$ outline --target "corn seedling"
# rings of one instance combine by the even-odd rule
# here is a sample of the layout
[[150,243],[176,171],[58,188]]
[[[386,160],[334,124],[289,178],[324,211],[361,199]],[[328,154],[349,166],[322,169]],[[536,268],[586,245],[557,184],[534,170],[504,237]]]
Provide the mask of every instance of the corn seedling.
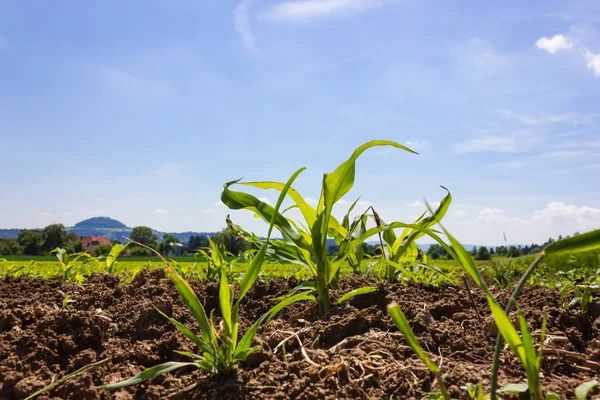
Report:
[[[103,267],[105,272],[111,274],[115,274],[115,270],[117,259],[120,255],[127,247],[129,243],[124,244],[126,245],[114,244],[111,249],[108,255],[104,258]],[[98,258],[102,261],[102,256]]]
[[445,400],[450,400],[443,377],[437,364],[435,363],[428,357],[419,344],[405,316],[397,303],[394,302],[388,305],[388,311],[392,319],[400,331],[401,331],[409,345],[430,371],[436,377],[440,391],[440,393],[431,394],[436,397],[427,397],[430,398],[441,398]]
[[[305,220],[302,224],[292,221],[269,205],[250,194],[230,190],[231,185],[238,184],[263,189],[283,190],[285,184],[277,182],[249,182],[233,181],[225,184],[221,197],[222,202],[233,210],[246,209],[252,211],[268,222],[273,220],[276,228],[282,233],[283,240],[272,241],[271,254],[282,262],[297,264],[307,269],[315,279],[319,310],[322,315],[327,313],[331,307],[330,288],[336,288],[340,269],[349,257],[355,256],[355,250],[373,235],[397,228],[407,228],[413,233],[412,240],[418,236],[417,232],[428,234],[437,241],[441,241],[429,227],[433,220],[422,221],[417,224],[406,224],[398,222],[369,229],[358,237],[352,237],[347,228],[340,224],[332,214],[333,206],[351,190],[354,184],[356,159],[366,150],[375,146],[392,146],[417,155],[413,150],[392,141],[375,140],[358,147],[348,160],[339,165],[333,172],[324,174],[321,194],[315,209],[295,190],[291,187],[288,194],[294,204],[288,210],[294,208],[299,210]],[[341,249],[331,260],[328,253],[327,242],[328,237],[333,238]],[[397,246],[402,246],[402,240]],[[253,240],[251,235],[248,239]]]
[[[522,335],[520,336],[508,317],[523,286],[527,281],[537,265],[548,255],[554,254],[558,255],[595,249],[600,247],[600,230],[553,242],[536,258],[522,277],[514,291],[505,310],[503,310],[490,292],[474,262],[471,256],[464,248],[448,231],[443,229],[457,255],[457,259],[472,279],[484,292],[499,332],[497,342],[491,381],[491,398],[496,399],[497,383],[497,374],[499,366],[499,358],[502,347],[502,337],[506,341],[510,348],[524,366],[527,375],[529,392],[532,399],[539,400],[543,399],[539,377],[539,371],[541,363],[542,351],[536,352],[530,332],[524,317],[519,312],[519,323]],[[543,325],[545,330],[545,319]]]
[[240,283],[237,301],[233,300],[233,290],[229,285],[226,271],[222,267],[219,288],[219,305],[223,323],[221,328],[216,327],[212,315],[208,316],[200,301],[191,287],[159,253],[155,252],[164,262],[168,274],[186,305],[199,325],[201,333],[197,335],[179,322],[157,310],[171,322],[202,351],[202,355],[185,352],[179,352],[191,358],[192,362],[168,362],[148,369],[122,382],[100,386],[105,389],[112,390],[139,383],[177,369],[190,366],[212,373],[229,373],[237,363],[245,360],[249,355],[258,350],[259,346],[251,346],[253,339],[261,325],[268,322],[284,307],[297,301],[313,299],[315,298],[304,292],[281,301],[255,322],[238,341],[239,315],[240,303],[256,280],[263,262],[278,210],[291,184],[302,171],[301,168],[291,177],[282,190],[274,210],[273,217],[270,223],[266,241],[253,259]]
[[81,268],[77,268],[77,260],[84,258],[89,260],[94,258],[89,254],[84,252],[82,253],[77,253],[70,256],[65,249],[57,248],[50,253],[55,253],[58,260],[59,273],[58,278],[60,282],[72,282],[81,283],[86,280],[81,272]]
[[211,238],[207,238],[210,248],[210,252],[206,252],[205,250],[201,249],[198,250],[197,255],[207,259],[207,264],[204,270],[205,279],[211,281],[218,281],[224,270],[230,279],[232,278],[232,264],[228,262],[228,257],[234,257],[232,253],[228,252],[223,244],[219,245],[214,242]]

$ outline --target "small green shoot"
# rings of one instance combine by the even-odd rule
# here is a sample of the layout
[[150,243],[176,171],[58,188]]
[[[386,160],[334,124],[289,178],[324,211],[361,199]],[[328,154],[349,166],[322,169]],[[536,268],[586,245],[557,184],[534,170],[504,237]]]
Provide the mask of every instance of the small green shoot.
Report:
[[417,355],[425,364],[432,374],[433,373],[437,379],[441,394],[441,398],[445,400],[449,400],[450,398],[448,394],[444,380],[438,367],[425,353],[419,344],[405,316],[397,303],[394,302],[388,305],[388,311],[392,319],[400,331],[401,331],[409,345]]

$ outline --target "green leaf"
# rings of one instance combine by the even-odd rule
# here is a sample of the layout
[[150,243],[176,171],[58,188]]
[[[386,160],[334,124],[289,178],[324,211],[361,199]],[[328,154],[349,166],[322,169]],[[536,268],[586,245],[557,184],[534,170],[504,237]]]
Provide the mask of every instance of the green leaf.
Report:
[[485,293],[489,298],[489,290],[483,279],[479,270],[476,266],[471,256],[461,244],[445,229],[443,229],[450,242],[451,245],[456,255],[456,257],[453,256],[454,259],[460,262],[460,263],[472,279]]
[[232,322],[232,307],[231,290],[230,290],[227,278],[227,272],[226,268],[221,268],[221,275],[219,289],[219,303],[222,316],[225,326],[225,330],[228,335],[231,335],[233,327]]
[[106,266],[109,273],[113,271],[112,270],[114,264],[119,256],[127,247],[129,243],[128,241],[125,245],[117,244],[113,245],[106,259]]
[[593,388],[599,384],[599,380],[591,380],[593,381],[586,382],[579,385],[575,390],[576,399],[579,400],[583,400],[587,399],[589,393]]
[[555,393],[547,393],[546,396],[546,400],[562,400],[561,396]]
[[417,355],[426,365],[429,370],[433,373],[438,373],[438,366],[432,361],[429,358],[425,353],[419,344],[403,313],[397,303],[394,302],[388,305],[388,311],[390,314],[392,319],[400,331],[402,332],[410,346]]
[[524,393],[528,391],[528,385],[525,383],[508,383],[498,390],[499,393]]
[[344,294],[337,302],[337,304],[340,304],[358,295],[361,295],[371,293],[376,291],[379,289],[376,287],[363,287],[351,291]]
[[240,356],[247,352],[258,329],[265,321],[267,325],[277,313],[287,306],[298,301],[315,300],[315,297],[309,292],[303,292],[296,295],[288,297],[284,299],[268,311],[251,326],[241,339],[235,351],[234,357],[239,360],[245,360]]
[[192,332],[185,326],[173,318],[169,317],[160,310],[158,308],[154,307],[157,312],[167,319],[181,332],[189,339],[195,344],[203,351],[214,355],[214,351],[210,344],[205,342]]
[[104,385],[97,387],[106,390],[116,390],[128,386],[137,384],[177,369],[189,366],[199,366],[194,362],[167,362],[147,369],[143,371],[131,378],[117,383]]
[[[447,191],[447,195],[442,199],[437,209],[429,216],[423,219],[418,220],[417,224],[423,228],[428,229],[434,226],[440,222],[447,212],[452,200],[452,196],[448,189],[443,186],[440,187]],[[417,239],[421,237],[425,234],[422,230],[416,230],[412,229],[405,241],[403,236],[399,237],[395,242],[392,248],[392,252],[394,256],[394,261],[397,261],[411,244]],[[405,244],[402,244],[403,240]]]
[[210,322],[203,307],[194,291],[186,281],[168,264],[170,266],[167,270],[169,275],[182,299],[198,323],[200,327],[204,340],[208,342],[213,342],[213,334],[211,329]]
[[517,331],[504,311],[492,296],[488,294],[487,297],[490,308],[496,324],[502,336],[509,346],[515,355],[517,355],[521,362],[525,367],[527,369],[528,362],[526,353],[523,347],[523,342]]
[[543,252],[546,256],[581,252],[600,249],[600,229],[577,235],[572,237],[559,240],[552,243],[545,248]]
[[[275,208],[271,208],[271,218],[266,241],[254,258],[250,264],[240,284],[239,294],[237,302],[239,303],[242,298],[243,298],[258,276],[269,242],[273,228],[280,219],[283,218],[278,211],[291,185],[300,173],[304,171],[307,168],[301,168],[292,175],[281,192],[277,202]],[[292,229],[295,235],[299,235]],[[281,230],[281,226],[277,228]],[[291,227],[288,222],[288,226]]]

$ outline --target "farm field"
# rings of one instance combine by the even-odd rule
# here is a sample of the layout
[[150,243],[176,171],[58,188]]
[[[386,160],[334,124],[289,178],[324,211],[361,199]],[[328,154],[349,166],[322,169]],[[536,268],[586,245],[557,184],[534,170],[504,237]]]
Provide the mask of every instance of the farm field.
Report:
[[[59,246],[52,251],[56,261],[16,259],[0,261],[0,397],[10,399],[56,398],[77,399],[252,399],[257,398],[294,399],[384,398],[471,399],[502,398],[548,400],[598,397],[600,362],[600,229],[546,243],[540,253],[518,258],[500,258],[478,263],[440,223],[453,200],[449,190],[435,210],[430,208],[412,223],[398,222],[384,223],[372,205],[359,214],[352,213],[358,199],[339,221],[332,215],[333,206],[353,187],[355,158],[370,147],[387,145],[413,152],[401,144],[375,140],[360,147],[332,173],[324,175],[321,195],[315,210],[290,186],[304,169],[297,170],[286,183],[232,181],[225,184],[220,201],[233,210],[247,209],[269,223],[266,238],[261,238],[226,220],[231,235],[249,246],[236,257],[225,246],[208,239],[209,247],[198,251],[203,261],[167,260],[148,243],[114,244],[106,257],[96,258],[86,253],[70,253]],[[276,206],[268,204],[250,194],[229,189],[235,184],[280,191]],[[426,235],[442,248],[447,260],[431,260],[419,250],[416,240]],[[131,245],[158,257],[144,261],[118,258]],[[280,210],[287,195],[303,217],[302,225],[291,220]],[[378,255],[369,256],[363,243],[371,237],[379,238]],[[284,240],[270,240],[275,228],[282,234]],[[327,238],[332,238],[337,246],[330,250]]]
[[[345,266],[334,300],[343,293],[363,287],[375,287],[376,291],[353,298],[321,317],[315,302],[299,302],[287,307],[253,339],[262,348],[228,374],[218,376],[189,367],[141,384],[110,392],[97,387],[122,380],[162,362],[188,360],[177,351],[198,351],[157,309],[187,326],[194,326],[194,320],[159,262],[128,261],[123,257],[114,266],[113,274],[104,273],[100,262],[76,262],[78,272],[70,282],[60,282],[58,261],[0,261],[3,278],[0,282],[0,392],[0,398],[23,399],[49,383],[90,364],[102,364],[46,393],[51,398],[99,398],[103,399],[154,398],[421,398],[438,390],[435,376],[424,366],[389,317],[385,307],[393,301],[399,304],[423,349],[442,369],[450,398],[471,398],[465,386],[483,381],[483,389],[488,390],[497,330],[482,292],[473,289],[475,309],[464,285],[456,278],[460,267],[456,261],[437,260],[430,262],[446,274],[443,279],[433,278],[427,283],[412,281],[389,283],[382,280],[377,267],[372,278],[366,278]],[[548,268],[569,270],[592,285],[597,252],[547,260],[532,279],[536,287],[526,287],[517,302],[535,335],[541,332],[543,307],[547,316],[547,348],[541,373],[543,390],[570,399],[579,384],[597,379],[600,362],[600,303],[596,297],[583,309],[573,292],[560,291],[569,283],[568,274],[548,274]],[[244,331],[273,305],[273,300],[289,293],[310,275],[296,264],[263,263],[259,277],[240,305],[240,326]],[[219,320],[219,283],[205,280],[203,263],[182,262],[178,264],[207,310],[214,310],[214,317]],[[505,348],[499,372],[500,385],[528,381],[517,357]],[[477,263],[488,281],[493,282],[494,271],[508,260],[495,260]],[[489,289],[503,307],[507,303],[512,290],[492,283]],[[518,276],[531,260],[531,256],[513,260],[511,275]],[[245,273],[248,263],[234,263],[233,275]],[[503,394],[503,398],[519,398],[517,394]]]

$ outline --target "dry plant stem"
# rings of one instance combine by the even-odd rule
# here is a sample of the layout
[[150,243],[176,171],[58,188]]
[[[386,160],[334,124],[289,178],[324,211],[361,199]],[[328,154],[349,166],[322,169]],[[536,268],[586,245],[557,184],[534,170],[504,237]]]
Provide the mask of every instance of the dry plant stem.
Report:
[[[537,266],[545,256],[545,252],[543,250],[528,268],[519,281],[512,294],[505,309],[505,313],[508,315],[512,310],[516,302],[516,299],[519,295],[523,287]],[[496,393],[498,385],[498,380],[497,382],[500,360],[500,355],[503,345],[503,338],[499,332],[496,339],[496,345],[494,355],[494,360],[492,370],[490,394],[490,398],[493,400],[497,399]]]
[[482,321],[482,318],[479,311],[474,299],[469,285],[465,276],[463,275],[461,276],[467,290],[469,298],[474,309],[476,313],[477,317],[480,322]]

